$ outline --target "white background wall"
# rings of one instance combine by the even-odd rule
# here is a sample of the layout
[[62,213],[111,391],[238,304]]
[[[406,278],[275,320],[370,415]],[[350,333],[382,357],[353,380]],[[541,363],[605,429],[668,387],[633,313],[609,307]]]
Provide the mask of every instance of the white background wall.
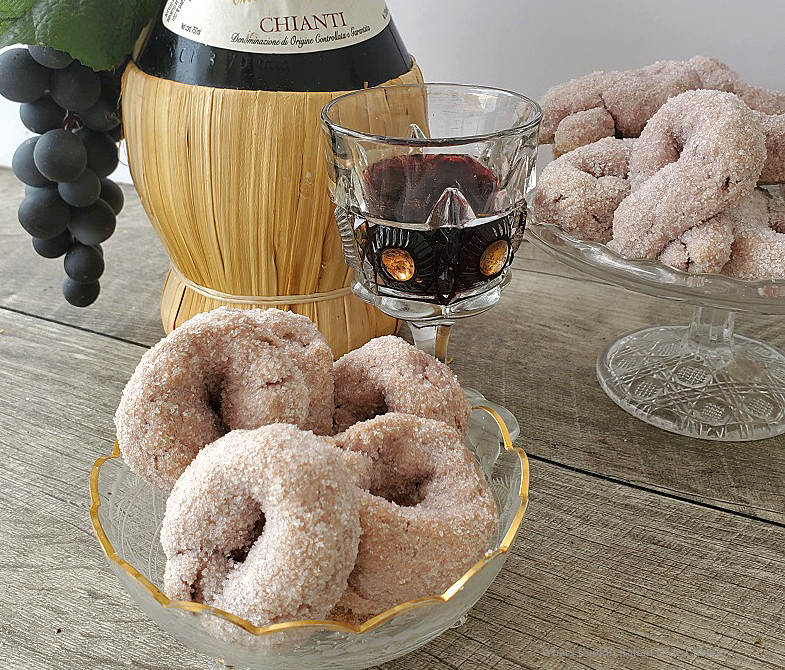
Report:
[[[427,80],[485,84],[512,89],[537,98],[552,85],[597,69],[629,69],[662,59],[683,59],[699,53],[721,58],[751,83],[785,91],[785,0],[559,0],[387,0],[409,50],[416,56]],[[27,136],[18,116],[18,105],[0,100],[0,165],[8,165],[16,146]],[[121,167],[114,178],[128,180],[127,170]]]

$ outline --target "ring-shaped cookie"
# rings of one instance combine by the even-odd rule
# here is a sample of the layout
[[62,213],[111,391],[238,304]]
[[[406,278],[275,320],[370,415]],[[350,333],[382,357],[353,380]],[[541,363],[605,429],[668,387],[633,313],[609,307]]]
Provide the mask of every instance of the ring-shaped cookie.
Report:
[[630,192],[628,170],[630,154],[635,140],[629,139],[623,140],[607,137],[590,144],[574,149],[548,164],[539,177],[534,202],[538,219],[556,224],[568,233],[585,240],[606,243],[611,239],[614,212],[621,202]]
[[118,443],[125,460],[132,469],[148,481],[163,488],[170,488],[201,448],[231,430],[242,428],[248,429],[276,422],[303,425],[308,417],[310,395],[301,372],[288,356],[281,340],[260,322],[255,310],[242,310],[223,307],[193,317],[145,353],[125,388],[115,416]]
[[656,259],[670,242],[679,238],[684,232],[709,220],[753,191],[766,158],[765,137],[755,114],[735,95],[723,92],[699,90],[686,92],[671,99],[652,117],[631,151],[629,171],[633,192],[619,204],[613,218],[613,238],[607,246],[627,258]]
[[328,435],[332,433],[332,419],[334,398],[333,369],[333,354],[326,339],[311,320],[305,316],[277,309],[255,310],[253,316],[260,327],[265,328],[280,339],[286,354],[303,375],[303,381],[309,392],[309,403],[307,417],[297,425],[304,430],[311,430],[318,435]]
[[735,237],[730,261],[722,270],[722,274],[744,280],[785,279],[785,206],[761,190],[757,188],[753,193],[727,212],[733,223]]
[[353,477],[360,488],[359,505],[362,533],[355,566],[348,579],[348,587],[338,605],[356,615],[373,615],[408,600],[441,593],[464,574],[486,551],[489,539],[498,524],[498,513],[492,493],[471,452],[464,447],[456,431],[441,422],[398,413],[389,413],[355,425],[332,439],[336,444],[353,456],[360,453],[366,460],[364,472],[353,462]]
[[164,581],[165,591],[171,599],[201,602],[228,611],[260,626],[291,620],[325,618],[341,596],[354,565],[360,534],[357,488],[353,484],[339,451],[324,439],[286,424],[274,424],[254,430],[235,430],[202,449],[177,482],[168,498],[161,530],[161,542],[167,557]]

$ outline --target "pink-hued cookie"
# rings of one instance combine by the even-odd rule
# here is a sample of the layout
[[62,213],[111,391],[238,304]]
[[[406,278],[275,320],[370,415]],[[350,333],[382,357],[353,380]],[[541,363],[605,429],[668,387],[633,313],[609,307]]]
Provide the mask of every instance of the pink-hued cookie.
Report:
[[339,432],[358,422],[389,412],[402,412],[447,423],[464,438],[468,429],[470,409],[455,374],[444,364],[396,336],[386,336],[373,339],[362,347],[344,355],[334,364],[335,400],[334,429]]
[[761,184],[770,184],[785,183],[785,114],[773,115],[767,115],[760,113],[755,113],[765,134],[767,157],[758,180]]
[[270,331],[257,310],[242,310],[223,307],[210,312],[196,315],[146,352],[125,388],[115,416],[118,442],[125,461],[138,474],[157,487],[170,488],[201,448],[230,430],[255,427],[277,422],[305,425],[309,417],[311,396],[303,374],[287,352],[282,340]]
[[323,438],[290,425],[276,424],[252,430],[235,430],[202,449],[176,483],[168,499],[161,531],[161,542],[167,557],[164,582],[165,591],[171,599],[199,602],[228,611],[259,626],[285,621],[325,618],[343,593],[354,565],[361,531],[359,516],[359,491],[350,479],[340,452]]
[[612,237],[613,214],[620,203],[629,193],[628,168],[630,153],[635,140],[618,140],[609,136],[598,141],[571,151],[548,164],[539,177],[534,202],[537,220],[554,223],[567,232],[581,239],[603,243],[607,243]]
[[722,270],[722,274],[744,280],[785,279],[785,228],[782,224],[785,219],[785,207],[759,189],[726,212],[732,221],[735,235],[730,260]]
[[632,194],[624,199],[614,213],[612,239],[608,247],[625,257],[656,259],[670,242],[677,239],[691,228],[705,222],[751,193],[754,188],[766,157],[765,137],[755,114],[735,94],[713,91],[688,91],[669,100],[651,119],[632,149],[629,168]]
[[362,454],[368,461],[363,475],[356,467],[354,479],[359,486],[359,504],[362,532],[355,566],[348,579],[348,588],[339,601],[339,607],[356,615],[373,615],[410,599],[440,594],[465,573],[485,553],[490,538],[498,523],[498,511],[488,485],[470,451],[465,448],[455,430],[441,422],[398,413],[389,413],[355,425],[332,439],[334,443],[351,454]]
[[577,112],[563,119],[559,125],[554,135],[554,145],[553,154],[555,158],[580,147],[591,144],[604,138],[614,138],[615,132],[615,120],[604,107],[597,107],[588,110]]
[[742,99],[755,112],[766,136],[767,157],[758,181],[762,183],[785,183],[785,93],[754,86],[743,81],[739,75],[717,59],[703,56],[695,56],[687,62],[697,71],[701,79],[702,88],[718,90],[734,93]]

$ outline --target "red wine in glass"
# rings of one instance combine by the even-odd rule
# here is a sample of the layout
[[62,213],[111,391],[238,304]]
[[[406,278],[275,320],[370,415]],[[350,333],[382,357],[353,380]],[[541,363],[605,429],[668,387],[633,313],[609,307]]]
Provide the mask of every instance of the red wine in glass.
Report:
[[[439,154],[409,154],[382,160],[370,166],[364,173],[367,214],[373,221],[366,220],[355,228],[364,273],[381,295],[446,305],[481,292],[505,273],[522,238],[525,220],[525,206],[502,215],[482,216],[485,211],[494,211],[494,201],[500,187],[496,175],[477,160],[467,155]],[[385,225],[378,220],[401,225]]]

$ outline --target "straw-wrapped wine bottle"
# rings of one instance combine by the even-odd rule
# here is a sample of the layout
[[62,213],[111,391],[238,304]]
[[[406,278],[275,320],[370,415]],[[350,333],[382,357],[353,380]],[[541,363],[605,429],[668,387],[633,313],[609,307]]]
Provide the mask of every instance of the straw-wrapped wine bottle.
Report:
[[314,319],[338,356],[376,336],[393,332],[397,322],[355,298],[348,288],[351,274],[344,261],[328,191],[319,124],[320,109],[331,99],[345,91],[376,85],[422,81],[420,73],[405,47],[383,0],[168,0],[140,44],[123,80],[123,117],[131,173],[144,206],[173,263],[162,292],[161,315],[167,332],[197,313],[222,305],[290,309]]

